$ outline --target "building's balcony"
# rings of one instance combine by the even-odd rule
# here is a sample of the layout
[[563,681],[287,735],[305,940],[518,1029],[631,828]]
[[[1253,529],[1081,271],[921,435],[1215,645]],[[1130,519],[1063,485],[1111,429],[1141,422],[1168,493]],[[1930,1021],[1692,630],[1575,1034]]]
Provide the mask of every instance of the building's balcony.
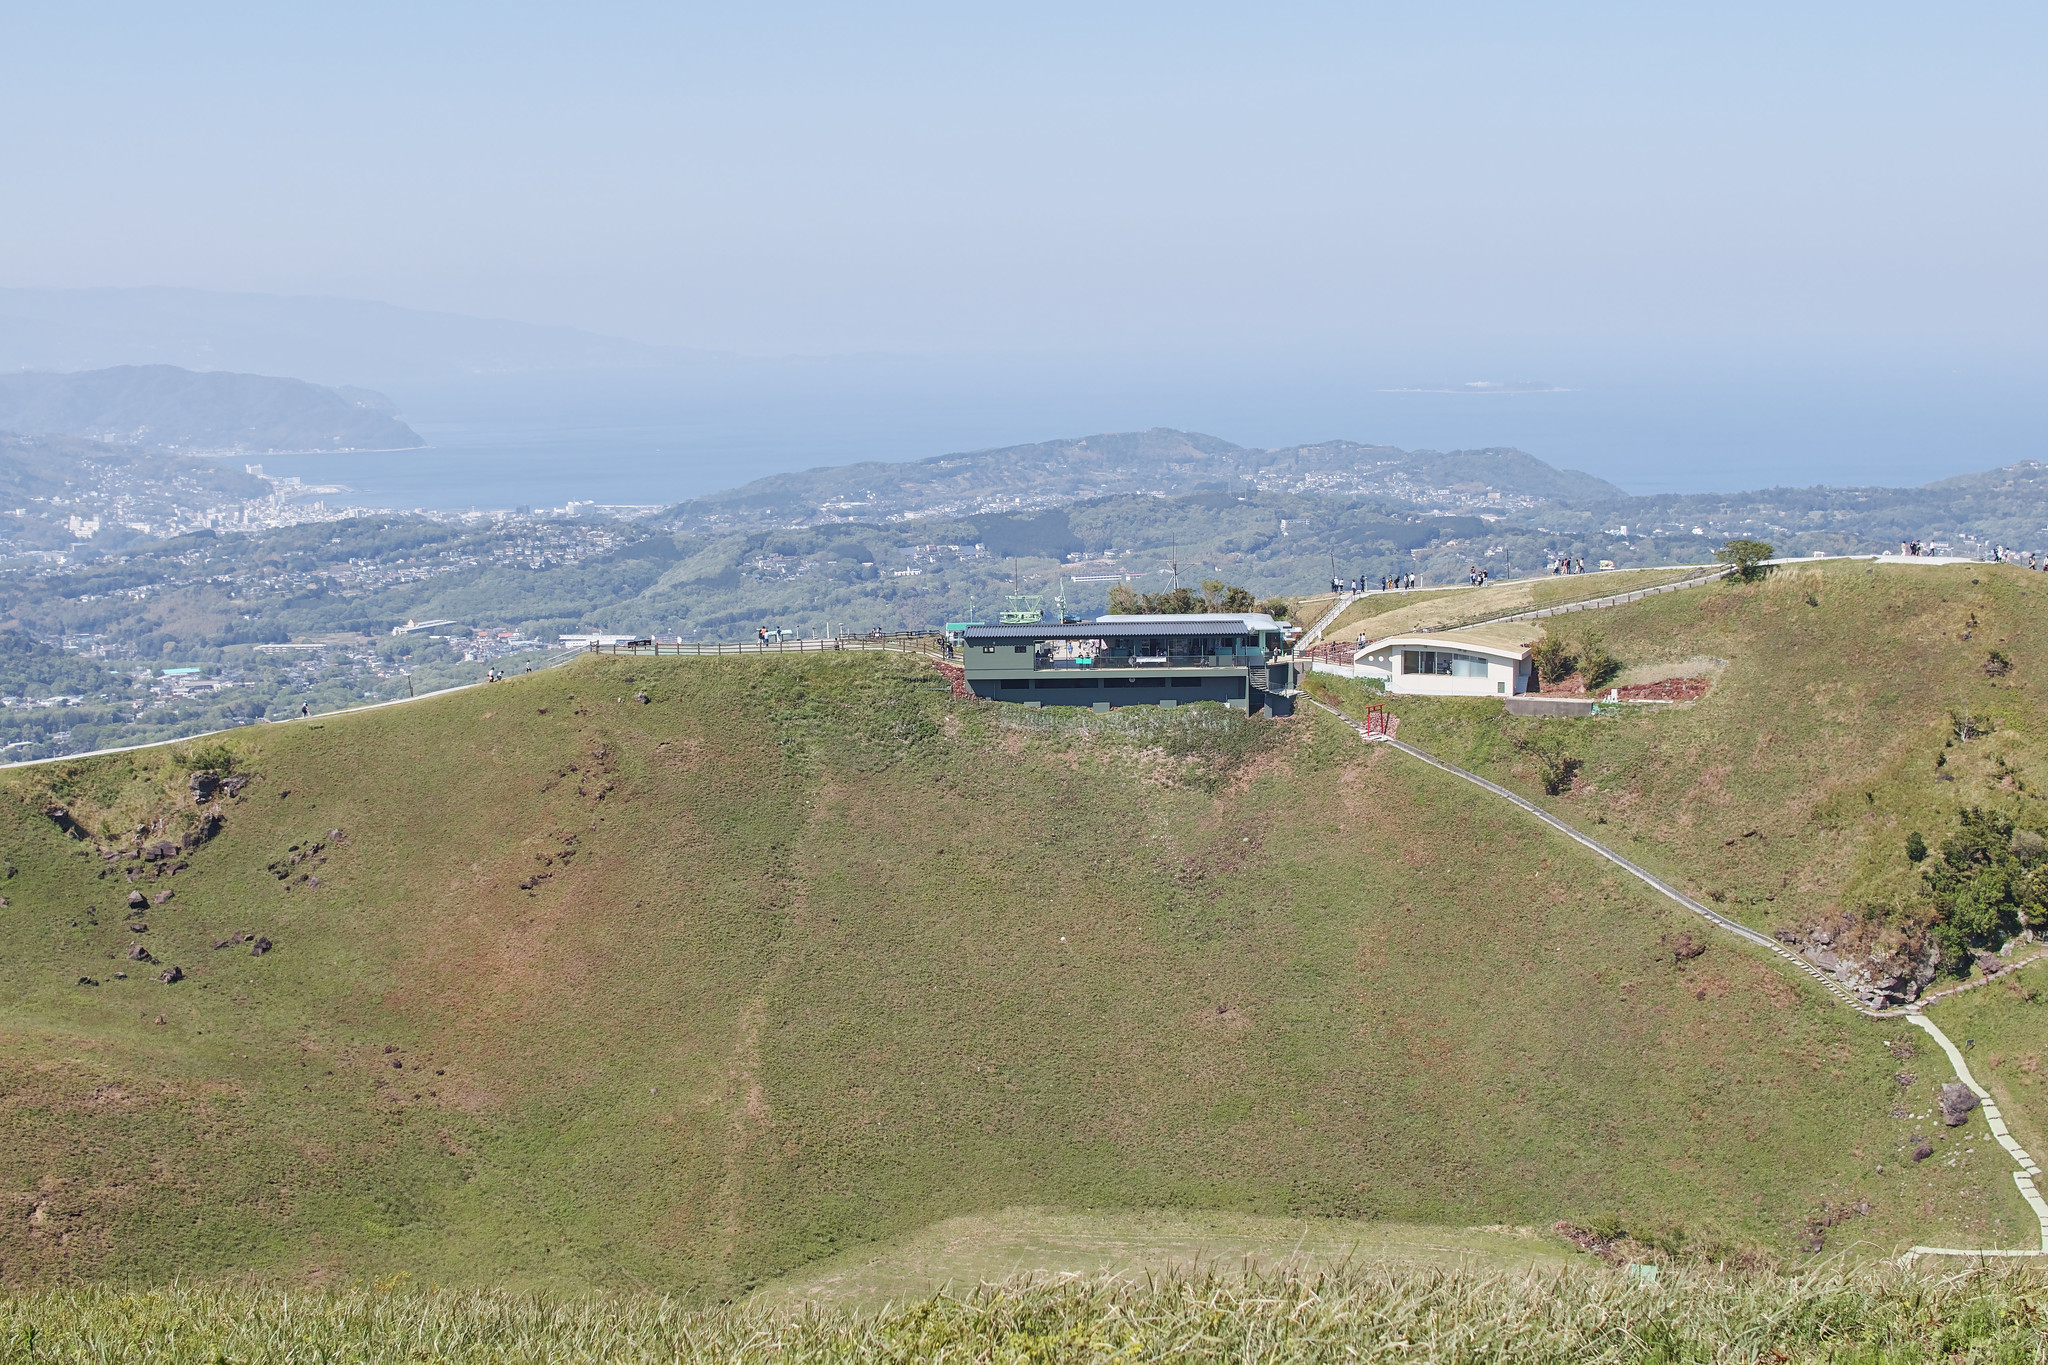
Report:
[[1076,669],[1237,668],[1263,666],[1266,657],[1256,650],[1230,654],[1194,654],[1172,653],[1156,655],[1116,655],[1106,654],[1066,658],[1039,656],[1035,666],[1039,669],[1066,670]]

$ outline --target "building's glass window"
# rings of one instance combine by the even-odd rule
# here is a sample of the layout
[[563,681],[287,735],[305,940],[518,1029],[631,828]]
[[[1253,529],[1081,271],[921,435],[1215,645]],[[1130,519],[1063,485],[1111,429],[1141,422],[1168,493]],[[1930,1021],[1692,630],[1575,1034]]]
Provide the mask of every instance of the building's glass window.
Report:
[[1470,678],[1485,678],[1487,674],[1487,662],[1484,658],[1446,651],[1408,650],[1403,653],[1403,673],[1409,675],[1428,675]]
[[1013,652],[1021,654],[1028,651],[1029,646],[1023,644],[1013,645]]

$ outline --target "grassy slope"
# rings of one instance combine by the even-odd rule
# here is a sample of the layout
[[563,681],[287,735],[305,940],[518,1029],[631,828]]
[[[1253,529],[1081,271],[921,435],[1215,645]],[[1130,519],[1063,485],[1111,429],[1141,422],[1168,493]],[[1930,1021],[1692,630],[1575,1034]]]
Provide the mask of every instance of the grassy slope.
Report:
[[[2009,1240],[2023,1213],[2014,1195],[1958,1171],[1927,1211],[1888,1199],[1868,1172],[1894,1145],[1888,1059],[1872,1032],[1769,963],[1723,944],[1680,969],[1660,940],[1692,926],[1558,837],[1397,754],[1366,752],[1334,721],[1236,722],[1190,707],[1138,742],[947,697],[920,664],[870,655],[762,660],[606,660],[405,707],[231,736],[256,780],[151,920],[147,942],[190,981],[113,980],[125,887],[39,815],[48,792],[124,826],[180,784],[162,750],[11,775],[0,810],[13,876],[0,918],[1,1277],[413,1273],[424,1281],[634,1285],[717,1295],[949,1217],[1019,1205],[1192,1208],[1469,1225],[1603,1219],[1788,1250],[1823,1204],[1870,1196],[1874,1210],[1834,1240]],[[277,882],[264,865],[334,827],[318,888]],[[233,929],[266,932],[280,948],[262,959],[205,946]]]
[[15,1360],[94,1365],[113,1359],[212,1365],[222,1361],[285,1360],[523,1365],[533,1361],[682,1362],[1034,1361],[1196,1362],[1378,1360],[1464,1365],[1476,1360],[1565,1365],[1589,1361],[1771,1361],[1821,1365],[2039,1361],[2048,1285],[2037,1270],[2010,1266],[1932,1279],[1887,1268],[1831,1268],[1800,1276],[1668,1272],[1649,1284],[1589,1264],[1545,1275],[1367,1261],[1339,1275],[1177,1276],[1136,1281],[1112,1277],[1005,1283],[887,1304],[799,1311],[760,1302],[696,1312],[654,1294],[557,1295],[291,1291],[184,1285],[141,1293],[98,1288],[0,1296],[0,1335]]
[[753,1308],[784,1309],[803,1304],[873,1308],[985,1283],[1084,1276],[1128,1278],[1213,1273],[1341,1274],[1362,1264],[1395,1261],[1474,1271],[1558,1271],[1585,1259],[1560,1241],[1541,1237],[1535,1228],[1451,1228],[1327,1219],[1291,1219],[1225,1212],[1183,1211],[1108,1212],[1015,1208],[945,1220],[901,1239],[832,1257],[761,1287],[748,1301]]
[[[1356,602],[1323,633],[1327,640],[1374,638],[1417,629],[1443,629],[1522,612],[1634,591],[1696,576],[1698,568],[1658,568],[1579,575],[1538,576],[1500,582],[1473,589],[1419,590],[1401,594],[1373,594]],[[1311,609],[1300,614],[1305,624],[1319,614]]]
[[[2048,996],[2048,964],[2035,963],[1994,985],[1955,996],[1930,1008],[1929,1015],[1964,1052],[1975,1080],[1991,1091],[2013,1137],[2037,1162],[2048,1158],[2048,1096],[2044,1096],[2041,1068],[2048,1055],[2048,1023],[2044,1023],[2044,996]],[[1926,1069],[1946,1071],[1928,1049]],[[1983,1131],[1974,1120],[1969,1131]]]
[[[1709,695],[1689,706],[1631,708],[1623,717],[1571,722],[1514,721],[1494,703],[1394,699],[1404,738],[1511,786],[1726,911],[1758,927],[1807,924],[1831,913],[1910,902],[1920,878],[1903,854],[1903,840],[1915,828],[1936,846],[1954,828],[1957,809],[1972,805],[2034,810],[2048,779],[2048,737],[2041,720],[2048,697],[2048,575],[1988,566],[1898,567],[1841,562],[1777,570],[1758,586],[1720,583],[1560,622],[1567,637],[1594,624],[1625,663],[1647,669],[1691,659],[1726,660]],[[1543,724],[1565,727],[1584,769],[1570,794],[1548,799],[1513,741]],[[1951,708],[1989,712],[1999,733],[1958,748],[1942,749]],[[2018,1013],[2033,1049],[2048,1048],[2048,1007]],[[2015,1097],[2026,1122],[2048,1128],[2048,1105],[2032,1092]],[[2006,678],[1987,678],[1982,667],[1991,648],[2014,661]],[[1358,688],[1338,683],[1331,695],[1358,696]]]

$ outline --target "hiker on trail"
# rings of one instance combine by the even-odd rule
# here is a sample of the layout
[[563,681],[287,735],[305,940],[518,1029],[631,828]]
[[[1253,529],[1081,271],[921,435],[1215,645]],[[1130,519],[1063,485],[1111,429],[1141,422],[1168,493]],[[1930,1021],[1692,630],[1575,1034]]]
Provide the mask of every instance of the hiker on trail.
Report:
[[767,632],[765,627],[758,627],[757,632],[758,641],[764,648],[767,641]]
[[310,714],[310,709],[309,704],[302,704],[301,712],[302,718],[309,718]]

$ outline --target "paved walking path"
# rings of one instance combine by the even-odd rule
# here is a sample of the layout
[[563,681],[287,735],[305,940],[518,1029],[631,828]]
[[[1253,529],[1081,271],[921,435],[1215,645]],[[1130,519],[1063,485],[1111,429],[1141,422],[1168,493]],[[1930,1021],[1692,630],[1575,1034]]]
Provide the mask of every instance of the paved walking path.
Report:
[[1724,566],[1705,573],[1675,582],[1590,600],[1569,603],[1500,617],[1472,624],[1476,626],[1544,619],[1560,615],[1627,604],[1652,596],[1679,591],[1719,580],[1733,570]]
[[1915,1245],[1899,1259],[1904,1265],[1923,1254],[1995,1257],[2025,1257],[2048,1256],[2048,1201],[2044,1201],[2036,1183],[2042,1175],[2041,1167],[2011,1136],[1991,1095],[1972,1075],[1961,1053],[1947,1036],[1921,1013],[1907,1015],[1909,1022],[1930,1034],[1947,1055],[1960,1081],[1978,1097],[1994,1138],[2013,1157],[2020,1169],[2014,1173],[2015,1184],[2041,1224],[2042,1249],[1994,1250],[1962,1249]]
[[1317,641],[1325,629],[1332,623],[1351,605],[1358,600],[1362,594],[1347,592],[1339,595],[1335,603],[1316,620],[1296,643],[1295,648],[1299,650],[1306,649]]
[[1332,715],[1372,743],[1382,743],[1503,798],[1603,858],[1626,871],[1671,900],[1716,926],[1789,962],[1823,986],[1835,998],[1869,1019],[1901,1018],[1931,1035],[1950,1059],[1959,1080],[1980,1099],[1993,1136],[2020,1166],[2013,1176],[2020,1193],[2041,1224],[2040,1249],[1968,1249],[1914,1246],[1899,1258],[1903,1265],[1924,1254],[2007,1258],[2048,1257],[2048,1206],[2037,1185],[2042,1169],[2012,1138],[1991,1096],[1971,1075],[1959,1049],[1921,1011],[1925,1003],[1889,1009],[1872,1009],[1812,963],[1767,936],[1722,915],[1681,892],[1657,876],[1508,789],[1392,737],[1368,732],[1361,724],[1342,711],[1304,694],[1303,699]]

